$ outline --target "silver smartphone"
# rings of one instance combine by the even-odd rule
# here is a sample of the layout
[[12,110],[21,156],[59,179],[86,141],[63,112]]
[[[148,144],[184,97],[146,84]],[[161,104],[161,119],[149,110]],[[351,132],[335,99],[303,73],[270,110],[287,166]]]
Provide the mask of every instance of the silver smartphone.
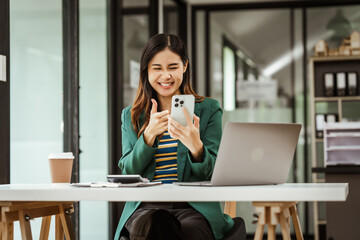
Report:
[[182,125],[185,126],[187,125],[187,121],[184,113],[182,109],[184,107],[186,108],[190,116],[192,121],[193,121],[195,99],[193,95],[174,95],[172,98],[171,111],[171,115],[172,119],[173,119]]

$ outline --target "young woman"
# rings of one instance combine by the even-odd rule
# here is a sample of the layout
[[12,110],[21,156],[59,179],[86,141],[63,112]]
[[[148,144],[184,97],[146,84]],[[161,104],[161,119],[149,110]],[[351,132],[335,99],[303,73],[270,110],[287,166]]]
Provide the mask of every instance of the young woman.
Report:
[[[190,66],[185,46],[177,36],[169,34],[158,34],[149,40],[142,53],[140,67],[140,80],[137,94],[132,107],[125,108],[122,113],[122,145],[123,155],[119,162],[119,167],[123,174],[138,174],[152,181],[160,181],[164,183],[171,183],[175,181],[199,181],[210,180],[215,162],[222,132],[222,111],[217,100],[201,97],[195,94],[190,85]],[[129,235],[131,239],[221,239],[234,225],[233,220],[227,215],[223,214],[219,202],[160,203],[127,202],[118,225],[114,239],[118,240],[122,235]],[[187,126],[181,125],[170,117],[172,96],[180,94],[191,94],[195,96],[195,103],[194,118],[190,119],[188,112],[184,109],[184,113],[187,117]]]

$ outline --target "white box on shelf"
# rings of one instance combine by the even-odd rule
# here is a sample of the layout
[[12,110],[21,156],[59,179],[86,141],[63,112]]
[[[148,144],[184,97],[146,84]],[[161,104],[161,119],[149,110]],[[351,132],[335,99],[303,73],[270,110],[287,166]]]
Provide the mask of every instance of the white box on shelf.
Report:
[[360,122],[337,122],[333,123],[324,123],[324,162],[325,166],[342,165],[360,165]]
[[2,55],[0,55],[0,81],[2,81],[6,82],[6,56]]

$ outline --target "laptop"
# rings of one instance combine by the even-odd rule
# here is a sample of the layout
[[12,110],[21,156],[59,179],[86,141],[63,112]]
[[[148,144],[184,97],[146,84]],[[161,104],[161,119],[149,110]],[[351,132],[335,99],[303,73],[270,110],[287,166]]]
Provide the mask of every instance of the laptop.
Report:
[[225,125],[220,145],[211,180],[210,182],[173,182],[177,185],[192,186],[229,186],[252,185],[280,184],[286,182],[287,180],[301,129],[301,124],[265,123],[251,123],[229,122]]

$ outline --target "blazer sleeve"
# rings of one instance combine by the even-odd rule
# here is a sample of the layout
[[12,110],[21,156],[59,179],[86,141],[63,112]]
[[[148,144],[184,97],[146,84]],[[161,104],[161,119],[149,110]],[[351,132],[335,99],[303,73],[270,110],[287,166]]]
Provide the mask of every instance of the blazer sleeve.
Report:
[[190,162],[193,173],[198,177],[205,180],[210,180],[211,178],[216,159],[221,138],[222,132],[222,117],[223,113],[221,108],[218,102],[214,101],[211,108],[211,114],[205,129],[205,131],[201,139],[204,146],[204,150],[202,156],[202,162],[193,162],[192,157],[190,152],[188,152],[188,158]]
[[122,110],[122,117],[121,115],[122,125],[121,129],[122,131],[122,152],[123,154],[120,160],[118,165],[121,170],[121,174],[139,174],[144,177],[144,172],[147,166],[151,163],[156,152],[158,143],[157,138],[153,147],[148,146],[144,141],[143,134],[138,138],[137,138],[132,126],[131,119],[131,114],[129,108]]

